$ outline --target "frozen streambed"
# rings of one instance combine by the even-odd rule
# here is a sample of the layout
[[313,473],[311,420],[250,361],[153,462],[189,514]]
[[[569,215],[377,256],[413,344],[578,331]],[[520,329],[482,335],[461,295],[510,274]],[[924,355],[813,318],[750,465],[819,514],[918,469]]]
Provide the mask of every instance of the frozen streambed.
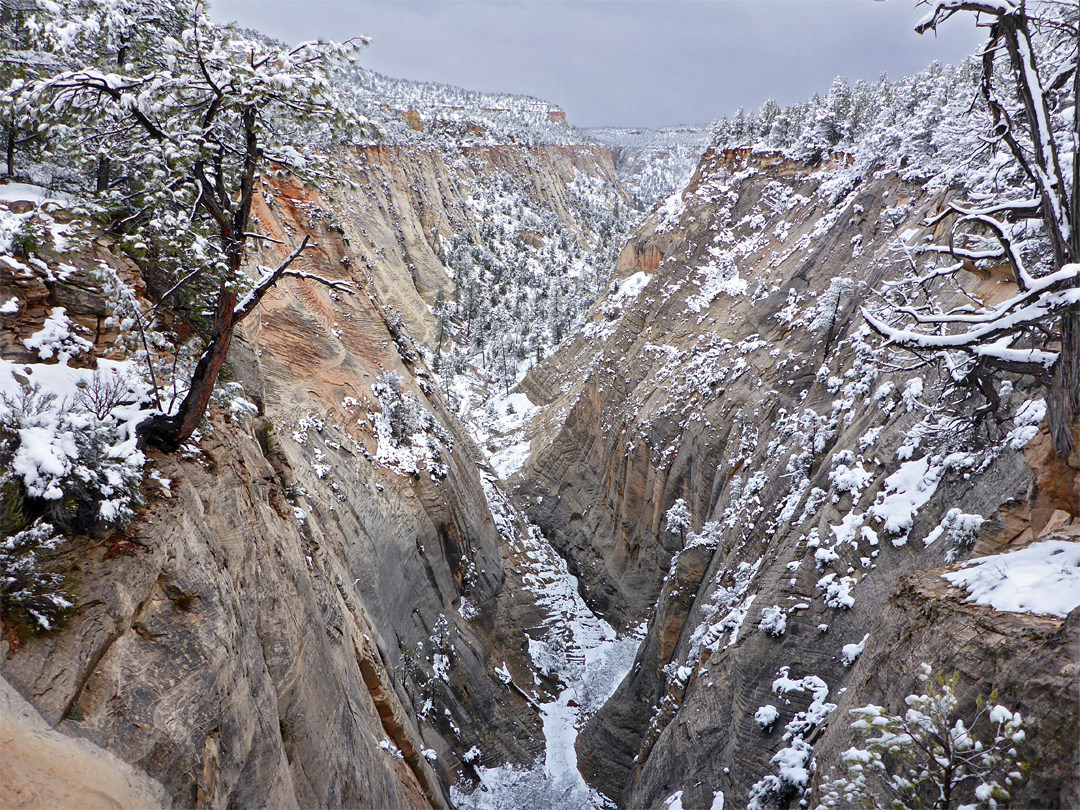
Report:
[[[630,669],[645,628],[618,636],[613,628],[590,610],[579,595],[577,579],[567,572],[567,565],[537,528],[530,526],[527,536],[516,536],[510,545],[514,564],[523,572],[526,585],[549,614],[540,638],[530,640],[530,654],[538,672],[556,677],[562,686],[557,698],[541,705],[545,745],[544,759],[525,769],[507,766],[477,768],[482,784],[469,795],[454,788],[452,796],[457,807],[475,810],[501,810],[505,808],[574,810],[612,806],[602,795],[587,786],[577,768],[575,745],[579,727],[610,697]],[[509,507],[489,481],[488,494],[495,512],[504,513]],[[535,684],[518,684],[527,690]]]
[[[530,630],[529,652],[537,674],[556,678],[561,688],[556,698],[540,705],[546,753],[529,768],[506,766],[484,767],[484,751],[473,752],[481,783],[470,793],[452,787],[452,801],[463,810],[543,810],[574,810],[611,807],[611,802],[586,784],[578,771],[575,744],[580,727],[614,692],[631,667],[645,628],[618,636],[613,627],[592,612],[578,593],[578,582],[538,528],[529,524],[524,534],[519,527],[525,525],[492,476],[484,475],[484,490],[494,518],[509,547],[511,565],[522,574],[525,585],[548,616],[541,628]],[[507,478],[521,468],[529,453],[529,443],[523,438],[528,421],[540,410],[523,394],[494,395],[478,380],[464,380],[464,375],[456,380],[463,420],[501,478]],[[536,683],[519,682],[515,685],[538,696],[545,694]],[[507,683],[511,675],[505,664],[497,668],[495,675]]]

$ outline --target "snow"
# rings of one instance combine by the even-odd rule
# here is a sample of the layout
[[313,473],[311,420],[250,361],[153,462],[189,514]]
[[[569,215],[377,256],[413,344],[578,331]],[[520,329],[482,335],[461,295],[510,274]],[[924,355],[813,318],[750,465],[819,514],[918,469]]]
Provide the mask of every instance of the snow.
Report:
[[917,513],[935,493],[944,471],[944,465],[932,464],[929,455],[920,459],[904,462],[898,470],[886,479],[875,503],[870,509],[870,513],[884,524],[886,532],[895,536],[892,544],[900,546],[905,543]]
[[813,747],[803,739],[823,722],[828,715],[836,709],[836,704],[826,701],[830,687],[817,675],[809,675],[796,679],[790,677],[790,666],[780,667],[771,690],[782,697],[794,692],[810,692],[812,699],[807,709],[799,712],[786,724],[783,737],[789,744],[774,755],[769,762],[777,768],[776,774],[767,774],[752,786],[747,805],[748,810],[761,810],[776,803],[771,800],[791,788],[803,788],[809,783]]
[[1047,406],[1044,399],[1026,400],[1018,410],[1014,418],[1014,427],[1005,438],[1005,443],[1014,450],[1020,450],[1030,442],[1038,433],[1038,427],[1046,415]]
[[[857,545],[857,536],[865,518],[864,513],[853,512],[849,512],[842,520],[840,524],[830,526],[835,537],[837,546],[846,543],[853,545]],[[815,556],[819,560],[823,559],[819,555],[826,549],[819,549]],[[832,557],[835,558],[835,552]]]
[[860,642],[843,645],[841,656],[841,661],[845,667],[850,667],[864,650],[869,634],[865,634]]
[[659,223],[658,230],[661,231],[676,225],[678,221],[686,209],[682,194],[682,188],[672,193],[658,209]]
[[844,576],[837,580],[837,573],[831,573],[820,578],[815,587],[824,592],[825,604],[830,607],[848,609],[854,605],[854,598],[850,593],[856,582],[855,578],[848,576]]
[[19,310],[19,300],[17,297],[13,297],[0,306],[0,314],[16,314]]
[[[1010,349],[1009,345],[1017,333],[1024,325],[1041,321],[1053,310],[1070,306],[1080,302],[1080,287],[1054,292],[1045,292],[1050,285],[1080,276],[1080,264],[1066,265],[1059,271],[1031,281],[1029,290],[978,316],[973,316],[971,321],[979,324],[960,334],[934,334],[893,328],[864,309],[862,315],[876,330],[898,345],[926,349],[967,349],[975,355],[1011,361],[1033,361],[1049,367],[1057,357],[1053,352]],[[1003,332],[1007,333],[1004,338],[994,339]]]
[[688,183],[711,136],[710,127],[682,127],[653,130],[616,128],[586,129],[585,133],[604,143],[619,148],[618,170],[622,181],[632,195],[641,199],[648,208],[667,198],[674,190],[683,189]]
[[[477,383],[462,391],[466,405],[463,409],[463,421],[501,479],[505,480],[521,469],[530,456],[532,443],[525,438],[525,430],[530,420],[540,409],[523,393],[498,394],[485,401],[480,385]],[[458,377],[459,383],[464,385],[465,377]]]
[[[447,476],[447,468],[442,455],[453,451],[453,440],[421,399],[403,389],[401,379],[397,374],[383,373],[372,388],[383,410],[368,415],[377,439],[376,460],[400,474],[419,477],[422,470],[428,472],[432,480],[439,481]],[[302,443],[295,433],[293,438]]]
[[527,440],[504,448],[489,456],[490,462],[500,478],[505,480],[518,471],[528,459],[531,451],[531,445]]
[[754,716],[755,723],[763,729],[767,729],[771,727],[779,717],[779,712],[777,708],[771,704],[767,704],[758,708]]
[[739,276],[739,272],[728,252],[711,245],[708,251],[710,258],[707,262],[697,268],[696,280],[699,286],[699,292],[687,299],[686,306],[691,311],[698,312],[707,307],[722,293],[735,297],[743,294],[748,286],[748,282]]
[[379,742],[379,747],[396,759],[403,759],[403,755],[399,748],[388,738],[385,738]]
[[759,626],[759,629],[764,633],[771,636],[776,637],[783,635],[786,630],[786,616],[782,608],[776,605],[763,609]]
[[1034,543],[1020,550],[967,561],[962,570],[942,575],[944,579],[968,592],[968,602],[989,606],[998,611],[1043,614],[1063,617],[1080,605],[1080,542],[1050,540]]
[[462,596],[459,605],[459,614],[466,620],[474,620],[479,614],[479,612],[475,606],[469,601],[467,597]]
[[840,463],[828,476],[833,489],[832,502],[837,503],[841,494],[846,492],[851,493],[853,504],[858,502],[861,492],[873,478],[873,473],[864,469],[861,460],[851,465]]
[[26,201],[41,205],[48,203],[64,203],[71,199],[66,195],[50,193],[47,189],[40,186],[14,182],[12,183],[0,184],[0,202],[11,202]]
[[[100,516],[106,520],[115,520],[124,509],[123,502],[111,499],[126,477],[137,476],[146,458],[137,448],[136,426],[149,414],[135,405],[118,405],[111,409],[107,425],[79,404],[82,389],[95,383],[95,377],[135,380],[134,365],[129,361],[111,361],[98,358],[98,370],[73,368],[66,364],[66,353],[61,353],[59,363],[14,363],[0,358],[0,421],[15,413],[20,398],[27,395],[44,394],[35,407],[27,408],[18,425],[19,442],[12,461],[12,471],[20,476],[30,496],[54,501],[64,497],[64,480],[73,473],[99,487],[104,498],[100,505]],[[106,441],[105,456],[94,470],[87,469],[81,460],[77,433],[93,430]],[[133,383],[138,390],[131,395],[135,398],[146,393],[148,386]]]
[[[730,647],[736,643],[742,625],[752,603],[756,597],[756,594],[751,594],[742,603],[731,610],[724,619],[719,622],[717,626],[721,628],[730,630],[730,637],[726,646]],[[711,645],[705,644],[708,648]]]
[[923,541],[924,546],[928,546],[944,535],[951,541],[954,546],[962,546],[967,545],[978,535],[985,520],[981,515],[967,514],[958,508],[952,508],[946,514],[939,525],[929,533]]
[[60,482],[71,471],[72,463],[79,455],[73,430],[64,430],[58,417],[51,414],[42,414],[35,419],[36,424],[29,424],[19,430],[19,448],[12,461],[12,471],[23,480],[29,496],[49,500],[58,500],[64,497]]
[[1007,723],[1013,719],[1013,712],[1004,706],[997,704],[990,711],[988,718],[992,723],[997,724]]
[[812,753],[811,747],[800,738],[796,738],[791,746],[782,749],[772,758],[771,763],[778,766],[778,775],[783,783],[800,787],[806,786],[809,779],[809,772],[807,765]]
[[683,791],[679,790],[667,798],[661,806],[661,810],[683,810],[683,806],[682,801]]
[[687,531],[691,525],[691,517],[684,498],[678,498],[666,512],[666,522],[665,527],[667,532],[674,534],[681,534]]
[[159,470],[155,469],[150,472],[148,477],[157,482],[166,493],[171,493],[171,488],[172,480],[164,477]]
[[[610,697],[630,669],[644,633],[644,625],[620,637],[607,622],[593,614],[579,594],[577,579],[567,571],[566,561],[557,554],[537,527],[528,525],[526,533],[518,530],[514,511],[490,476],[482,476],[487,498],[499,529],[510,545],[511,559],[537,603],[547,614],[543,639],[529,639],[529,650],[537,670],[557,678],[561,686],[558,696],[539,706],[545,737],[545,758],[528,770],[506,766],[477,769],[486,790],[478,789],[467,795],[453,787],[453,800],[458,807],[479,810],[524,806],[549,807],[606,807],[602,795],[588,787],[577,768],[575,745],[579,727]],[[504,663],[496,673],[506,683],[511,675]]]
[[603,304],[603,312],[606,317],[613,317],[618,310],[635,299],[646,288],[653,275],[644,271],[640,271],[617,282],[617,290],[609,295]]
[[65,307],[57,307],[52,309],[41,330],[23,341],[25,347],[30,350],[36,350],[40,359],[49,359],[56,356],[62,364],[66,364],[69,359],[92,349],[93,343],[73,333],[73,325],[67,317]]

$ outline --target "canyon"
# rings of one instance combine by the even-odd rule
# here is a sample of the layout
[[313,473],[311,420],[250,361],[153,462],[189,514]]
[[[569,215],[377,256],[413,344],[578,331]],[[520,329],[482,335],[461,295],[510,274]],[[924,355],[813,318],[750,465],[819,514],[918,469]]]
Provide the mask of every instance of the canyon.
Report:
[[[989,694],[1023,716],[1026,736],[1015,744],[1026,775],[1011,800],[1016,807],[1080,807],[1080,607],[1059,615],[979,605],[948,578],[968,561],[1047,544],[1080,544],[1080,455],[1054,455],[1039,386],[1018,377],[1001,385],[995,421],[966,432],[943,421],[949,371],[940,364],[906,365],[884,358],[860,312],[876,291],[908,271],[908,247],[949,238],[940,216],[958,189],[915,182],[892,166],[857,173],[845,154],[804,162],[774,150],[707,146],[702,132],[577,134],[551,104],[491,102],[464,124],[452,101],[423,106],[406,93],[383,110],[398,136],[333,151],[342,182],[315,187],[278,175],[261,177],[253,211],[263,236],[247,261],[252,278],[310,238],[297,267],[353,286],[349,293],[302,278],[283,279],[237,332],[217,398],[197,436],[174,455],[148,449],[138,512],[124,529],[71,538],[48,559],[73,601],[64,623],[40,633],[6,620],[0,643],[0,804],[6,807],[548,807],[705,808],[813,806],[857,739],[849,711],[871,703],[901,710],[924,668],[956,679],[961,717]],[[118,290],[148,304],[162,286],[104,232],[34,185],[0,184],[0,227],[39,227],[40,242],[0,256],[0,303],[16,299],[0,330],[4,381],[45,381],[58,364],[88,371],[130,356],[115,316]],[[515,362],[511,381],[493,379],[494,343],[467,352],[473,325],[456,316],[440,326],[438,303],[473,264],[452,257],[468,254],[562,276],[582,308],[567,317],[568,333]],[[34,347],[58,308],[85,345],[59,361]],[[1016,290],[1002,270],[968,275],[952,295],[1002,299]],[[535,142],[505,137],[500,120],[536,117]],[[466,360],[454,375],[440,361],[446,342]],[[549,298],[521,285],[512,292],[536,307]],[[412,431],[397,432],[392,408],[410,413]],[[1056,588],[1080,589],[1072,564]],[[534,328],[549,315],[518,315]]]

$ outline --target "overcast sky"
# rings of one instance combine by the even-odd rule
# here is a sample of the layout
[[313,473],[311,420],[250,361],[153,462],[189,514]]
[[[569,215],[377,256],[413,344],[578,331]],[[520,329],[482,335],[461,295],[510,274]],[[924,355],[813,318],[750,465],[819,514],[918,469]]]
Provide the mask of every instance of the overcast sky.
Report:
[[235,21],[290,43],[319,38],[343,39],[363,33],[373,40],[360,59],[368,67],[394,77],[445,82],[476,90],[530,94],[565,108],[570,123],[579,126],[662,126],[686,123],[706,123],[741,107],[755,108],[771,96],[785,105],[827,90],[834,76],[873,81],[883,70],[895,78],[921,69],[934,60],[955,63],[974,50],[981,38],[968,17],[955,18],[936,36],[917,36],[912,29],[925,10],[910,0],[521,0],[213,0],[211,13],[220,22]]

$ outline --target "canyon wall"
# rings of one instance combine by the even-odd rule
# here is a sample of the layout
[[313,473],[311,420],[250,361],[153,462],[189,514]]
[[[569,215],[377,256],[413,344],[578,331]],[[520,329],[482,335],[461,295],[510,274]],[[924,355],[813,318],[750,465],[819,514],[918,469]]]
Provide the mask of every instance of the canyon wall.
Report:
[[[306,280],[284,280],[268,295],[234,342],[227,375],[201,433],[177,455],[153,455],[142,491],[145,508],[124,532],[69,541],[53,565],[63,570],[75,605],[64,626],[41,635],[10,628],[0,643],[0,674],[58,731],[108,750],[160,785],[156,799],[175,807],[289,806],[448,807],[450,785],[484,765],[532,764],[545,746],[533,695],[495,676],[496,667],[529,674],[528,633],[548,617],[521,583],[529,561],[510,562],[513,515],[494,518],[489,498],[502,497],[486,459],[447,407],[418,349],[435,325],[428,304],[449,281],[436,253],[438,239],[484,223],[469,201],[475,188],[505,175],[516,178],[524,195],[555,212],[569,231],[585,236],[567,187],[581,175],[621,188],[605,148],[526,149],[510,146],[446,151],[397,147],[354,148],[338,157],[351,185],[306,190],[294,182],[265,179],[255,209],[265,239],[251,263],[276,264],[307,234],[315,244],[294,265],[300,270],[354,283],[352,295]],[[38,360],[24,345],[57,304],[95,345],[90,355],[119,357],[107,291],[91,269],[105,261],[140,296],[145,285],[137,267],[114,256],[109,238],[100,235],[78,253],[59,243],[41,245],[34,262],[6,265],[0,293],[21,300],[19,312],[4,319],[4,357],[25,363]],[[386,371],[400,376],[401,395],[427,414],[425,442],[397,441],[387,433],[375,382]]]
[[[939,576],[967,557],[1019,548],[1034,538],[1075,540],[1080,532],[1079,460],[1047,462],[1045,435],[1024,414],[1041,396],[1027,381],[1003,384],[999,409],[986,423],[935,421],[945,405],[940,365],[885,355],[858,313],[879,288],[908,270],[912,247],[942,239],[945,226],[923,224],[942,210],[950,191],[929,192],[886,171],[859,178],[842,161],[812,168],[773,155],[734,151],[706,154],[687,190],[656,211],[629,242],[620,261],[621,284],[595,305],[594,320],[525,379],[522,388],[546,407],[531,427],[532,455],[511,486],[518,501],[564,555],[591,602],[626,626],[647,620],[649,629],[631,674],[578,738],[579,762],[587,779],[625,807],[662,807],[679,790],[684,807],[710,807],[722,792],[729,806],[784,807],[829,773],[853,738],[847,710],[871,702],[897,709],[919,686],[920,663],[945,676],[959,672],[963,708],[973,714],[975,696],[996,689],[1030,724],[1021,753],[1032,776],[1016,799],[1019,806],[1069,806],[1077,801],[1076,610],[1067,620],[971,605]],[[1002,275],[966,276],[968,289],[996,301],[1016,289]],[[690,526],[672,526],[667,515],[679,498],[687,505]],[[970,529],[953,531],[961,514]],[[770,722],[754,720],[769,705]]]
[[[503,486],[426,362],[436,336],[435,297],[454,283],[444,264],[445,243],[464,232],[478,235],[493,215],[483,192],[496,187],[552,215],[565,239],[592,247],[582,195],[629,202],[607,146],[441,148],[403,145],[358,147],[337,156],[349,183],[317,189],[267,177],[255,207],[263,239],[251,266],[278,263],[306,234],[314,241],[296,269],[353,284],[351,294],[305,279],[283,280],[242,327],[214,406],[198,437],[176,455],[154,455],[141,489],[145,508],[124,531],[69,540],[52,561],[76,602],[65,625],[43,634],[8,625],[0,642],[0,676],[19,694],[4,698],[5,752],[34,776],[13,789],[12,805],[40,802],[52,752],[100,772],[99,799],[116,805],[441,807],[486,785],[492,766],[534,767],[545,754],[543,703],[567,691],[529,655],[553,643],[550,569],[516,507],[555,544],[592,608],[620,628],[645,632],[629,675],[576,739],[580,773],[621,807],[664,807],[679,790],[685,807],[780,807],[812,797],[853,741],[847,710],[873,701],[898,709],[927,663],[939,674],[958,673],[963,711],[993,688],[1026,718],[1024,807],[1076,805],[1078,617],[1007,613],[974,604],[939,576],[970,557],[1016,549],[1035,539],[1077,540],[1079,462],[1050,454],[1035,386],[1018,378],[998,387],[999,409],[983,419],[947,385],[941,367],[883,353],[858,311],[907,268],[912,247],[943,238],[945,225],[924,225],[951,197],[882,172],[859,178],[841,160],[814,167],[744,150],[705,154],[689,186],[654,210],[624,247],[612,282],[584,326],[519,384],[538,411],[524,427],[530,457]],[[21,301],[0,332],[4,360],[42,365],[25,343],[62,306],[97,357],[122,357],[102,266],[138,296],[162,293],[99,232],[77,249],[54,239],[36,247],[35,261],[4,261],[0,299]],[[968,290],[997,301],[1013,292],[1001,268],[967,279]],[[388,412],[397,401],[419,426],[411,437],[395,434]],[[522,245],[554,239],[555,231],[520,234]],[[949,407],[969,417],[949,424]]]

